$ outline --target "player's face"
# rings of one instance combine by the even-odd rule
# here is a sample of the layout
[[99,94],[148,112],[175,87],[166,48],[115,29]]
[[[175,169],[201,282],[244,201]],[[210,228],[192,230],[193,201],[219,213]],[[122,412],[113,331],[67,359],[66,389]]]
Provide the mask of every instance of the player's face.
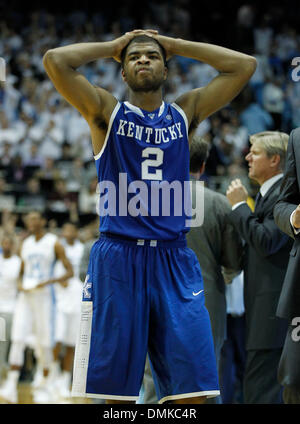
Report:
[[161,87],[167,76],[167,69],[164,63],[163,57],[158,45],[155,43],[148,42],[146,43],[133,43],[128,46],[124,63],[124,67],[122,71],[123,79],[133,91],[148,92],[157,90]]
[[13,245],[12,241],[8,238],[6,238],[4,237],[1,244],[2,249],[4,254],[9,253],[7,254],[11,253]]
[[45,223],[44,219],[40,214],[32,212],[33,213],[28,214],[25,221],[27,228],[30,231],[28,232],[34,233],[43,229]]
[[68,240],[72,240],[72,241],[76,239],[77,235],[77,231],[76,227],[72,225],[66,224],[63,228],[62,232],[62,236]]
[[249,178],[253,179],[260,183],[266,180],[270,172],[270,168],[271,158],[268,157],[265,151],[259,143],[257,142],[252,144],[249,154],[246,157],[249,167],[249,173],[248,171]]

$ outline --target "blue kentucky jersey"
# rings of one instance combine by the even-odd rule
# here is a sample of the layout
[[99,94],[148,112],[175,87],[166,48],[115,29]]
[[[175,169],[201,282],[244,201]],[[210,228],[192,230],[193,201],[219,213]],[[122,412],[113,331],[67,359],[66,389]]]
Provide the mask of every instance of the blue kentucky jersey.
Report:
[[139,239],[148,239],[169,240],[182,238],[189,228],[186,220],[190,218],[191,205],[189,181],[189,151],[187,118],[183,110],[176,103],[168,104],[164,102],[159,108],[151,112],[146,111],[127,102],[118,102],[111,116],[103,148],[95,158],[99,184],[100,198],[99,204],[100,224],[100,232],[108,232]]

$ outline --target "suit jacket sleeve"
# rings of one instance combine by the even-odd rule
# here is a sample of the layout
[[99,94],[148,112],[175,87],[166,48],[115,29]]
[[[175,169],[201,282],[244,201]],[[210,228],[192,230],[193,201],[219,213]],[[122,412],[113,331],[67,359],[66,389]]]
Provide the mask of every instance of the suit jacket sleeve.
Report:
[[280,195],[274,207],[274,216],[275,222],[280,229],[294,239],[300,237],[300,234],[296,236],[290,223],[290,216],[300,202],[300,193],[297,178],[297,173],[295,159],[295,143],[297,139],[300,143],[300,129],[292,131],[289,139],[286,162],[285,171],[281,187]]
[[230,213],[229,218],[242,238],[262,256],[265,257],[272,255],[279,251],[287,241],[288,237],[277,227],[274,220],[272,208],[266,213],[262,222],[254,215],[247,204],[242,204]]
[[238,232],[234,226],[227,217],[231,212],[231,208],[226,198],[219,198],[214,207],[219,211],[217,215],[222,222],[219,226],[223,228],[222,233],[222,239],[221,262],[223,276],[226,283],[231,283],[233,278],[240,273],[242,267],[243,249],[243,245],[242,240]]

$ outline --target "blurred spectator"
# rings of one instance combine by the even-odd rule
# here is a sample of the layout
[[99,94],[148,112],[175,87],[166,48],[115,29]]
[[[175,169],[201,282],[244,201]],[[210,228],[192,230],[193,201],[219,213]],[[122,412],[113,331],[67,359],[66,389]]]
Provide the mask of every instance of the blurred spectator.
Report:
[[58,179],[54,181],[53,192],[48,193],[47,200],[47,212],[48,218],[53,218],[57,220],[60,226],[64,220],[69,219],[69,214],[75,210],[77,210],[77,193],[71,192],[68,191],[66,182],[62,179]]
[[50,157],[46,157],[43,166],[37,171],[36,171],[34,175],[40,180],[43,190],[47,191],[51,191],[53,187],[54,181],[60,178],[61,174],[59,170],[56,166],[54,160]]
[[268,56],[254,52],[254,55],[257,61],[257,67],[255,72],[250,80],[249,85],[253,90],[255,95],[256,102],[263,106],[262,92],[264,85],[268,79],[272,78],[272,69],[269,63]]
[[8,167],[11,163],[13,158],[12,146],[9,142],[5,141],[4,140],[2,147],[1,149],[0,147],[0,169],[4,169]]
[[240,106],[240,120],[243,126],[247,128],[249,135],[264,131],[273,129],[274,123],[272,116],[256,101],[253,93],[250,88],[246,88],[241,95],[243,99]]
[[93,177],[95,178],[92,178],[87,188],[83,186],[79,194],[79,209],[80,213],[89,213],[96,214],[96,209],[97,203],[99,199],[99,193],[97,193],[98,180],[97,177]]
[[297,49],[297,37],[295,29],[288,25],[289,24],[284,23],[279,33],[275,38],[277,45],[277,53],[283,64],[285,71],[288,69],[290,60],[293,56],[293,52]]
[[43,134],[41,134],[40,143],[40,147],[39,151],[42,156],[52,157],[54,159],[59,159],[61,155],[62,150],[62,146],[64,138],[63,130],[58,126],[56,124],[54,119],[50,119],[47,124],[43,130]]
[[44,156],[40,154],[38,144],[34,143],[32,143],[29,154],[24,158],[24,165],[27,167],[38,167],[38,168],[42,166],[44,161],[43,157]]
[[21,191],[26,183],[26,181],[28,177],[26,174],[22,156],[20,155],[16,155],[13,159],[11,163],[7,168],[6,180],[8,183],[13,185],[15,191]]
[[254,42],[253,37],[252,27],[253,29],[255,15],[254,6],[248,4],[244,4],[238,8],[236,19],[236,37],[235,42],[238,47],[246,51],[251,50]]
[[293,82],[288,84],[286,93],[287,99],[291,107],[291,114],[292,128],[296,128],[300,127],[300,87],[299,83],[295,83]]
[[[72,151],[71,144],[67,143],[69,142],[64,142],[62,145],[62,149],[61,154],[59,158],[59,162],[64,165],[65,165],[65,162],[71,162],[74,158]],[[68,164],[69,166],[69,163]]]
[[14,210],[16,201],[15,197],[8,189],[4,178],[0,178],[0,211],[6,210],[11,212]]
[[[69,167],[65,177],[67,182],[67,187],[69,191],[79,192],[81,189],[81,187],[85,186],[87,182],[86,179],[86,173],[83,162],[80,158],[76,158],[71,162],[71,166]],[[62,169],[62,173],[63,175],[63,171]]]
[[264,86],[262,94],[263,102],[263,106],[266,111],[269,112],[273,119],[274,124],[273,129],[277,130],[281,130],[282,118],[285,103],[283,90],[281,86],[281,79],[278,77],[274,77],[267,82]]
[[257,26],[255,27],[253,32],[254,36],[254,48],[256,53],[268,56],[270,52],[272,44],[273,38],[273,30],[269,23],[270,17],[267,15],[263,15],[260,19]]
[[0,147],[2,146],[4,142],[9,142],[10,144],[14,144],[18,142],[21,136],[21,132],[19,127],[15,125],[11,125],[6,112],[5,110],[0,110]]
[[39,211],[44,212],[46,205],[46,197],[44,193],[42,193],[40,183],[37,178],[30,178],[27,182],[26,186],[26,190],[24,194],[19,197],[17,203],[17,210],[23,213],[28,212],[33,209]]

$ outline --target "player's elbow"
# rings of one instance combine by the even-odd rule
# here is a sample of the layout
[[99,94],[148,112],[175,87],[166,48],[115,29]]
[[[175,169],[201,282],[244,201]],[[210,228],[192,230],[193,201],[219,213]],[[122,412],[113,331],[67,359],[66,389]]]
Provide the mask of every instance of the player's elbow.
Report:
[[253,75],[256,69],[257,65],[257,61],[255,57],[247,55],[243,62],[242,69],[244,74],[249,78]]
[[50,49],[48,50],[47,50],[43,57],[43,65],[46,70],[48,70],[59,63],[59,60],[57,52],[56,53],[55,49]]

